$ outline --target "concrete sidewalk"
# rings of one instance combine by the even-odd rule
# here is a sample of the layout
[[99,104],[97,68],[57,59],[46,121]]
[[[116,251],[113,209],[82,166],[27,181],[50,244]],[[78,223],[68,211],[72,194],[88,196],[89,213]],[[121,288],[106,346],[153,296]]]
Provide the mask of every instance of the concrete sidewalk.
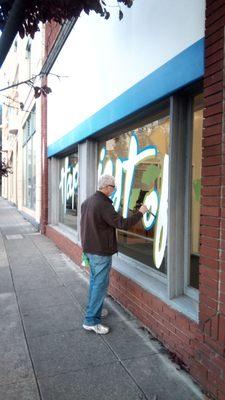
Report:
[[32,225],[23,218],[7,201],[0,199],[0,227],[1,231],[0,244],[0,400],[136,400],[141,399],[156,400],[196,400],[205,398],[198,387],[184,371],[180,370],[177,365],[171,362],[165,349],[146,331],[138,324],[137,320],[125,311],[116,303],[109,298],[105,301],[109,312],[106,322],[111,328],[111,333],[102,337],[82,329],[82,323],[88,288],[87,278],[84,272],[62,253],[57,248],[50,240],[36,232]]

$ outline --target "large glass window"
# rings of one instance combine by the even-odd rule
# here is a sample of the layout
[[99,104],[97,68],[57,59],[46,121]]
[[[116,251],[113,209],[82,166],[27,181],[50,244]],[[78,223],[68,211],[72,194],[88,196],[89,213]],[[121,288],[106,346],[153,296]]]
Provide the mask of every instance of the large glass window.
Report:
[[190,270],[189,283],[191,287],[198,288],[199,286],[199,255],[200,221],[200,207],[201,185],[202,152],[202,139],[203,117],[203,103],[202,96],[197,96],[194,101],[193,129],[192,148],[191,182],[191,224],[190,261]]
[[23,202],[24,206],[34,210],[36,203],[36,147],[35,143],[36,135],[35,136],[36,129],[35,119],[36,120],[35,106],[29,115],[29,116],[23,128],[23,189],[24,187],[23,194]]
[[60,170],[59,199],[60,208],[59,213],[59,221],[73,229],[77,229],[77,215],[78,193],[78,153],[76,152],[67,157],[60,160]]
[[112,199],[115,209],[125,217],[134,214],[142,204],[146,204],[149,209],[149,211],[138,224],[129,229],[129,231],[118,230],[118,244],[120,252],[147,265],[147,266],[166,274],[167,269],[166,262],[167,226],[168,186],[169,144],[169,139],[170,121],[168,115],[152,122],[107,141],[101,142],[99,152],[99,160],[98,173],[99,175],[107,173],[115,175],[117,190]]

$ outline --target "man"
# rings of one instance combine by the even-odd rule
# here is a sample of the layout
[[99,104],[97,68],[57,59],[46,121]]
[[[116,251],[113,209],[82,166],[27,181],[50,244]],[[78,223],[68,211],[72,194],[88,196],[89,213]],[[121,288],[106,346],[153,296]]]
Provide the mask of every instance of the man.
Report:
[[88,198],[81,206],[81,238],[83,250],[88,256],[90,264],[90,278],[89,295],[85,319],[83,326],[84,330],[93,331],[99,334],[108,334],[109,328],[101,324],[101,314],[104,300],[107,292],[109,281],[109,276],[112,260],[112,255],[117,252],[116,228],[125,230],[138,222],[147,211],[147,207],[143,204],[135,214],[127,218],[123,218],[120,214],[115,211],[110,198],[115,189],[115,180],[113,176],[108,175],[104,175],[100,177],[98,184],[99,190],[93,195]]

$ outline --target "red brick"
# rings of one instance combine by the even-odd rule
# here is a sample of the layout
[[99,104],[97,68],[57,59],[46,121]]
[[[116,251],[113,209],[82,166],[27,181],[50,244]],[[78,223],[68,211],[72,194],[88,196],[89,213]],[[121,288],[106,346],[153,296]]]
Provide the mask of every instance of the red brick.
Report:
[[219,207],[208,207],[204,206],[206,207],[201,207],[201,215],[205,216],[205,215],[209,216],[213,216],[216,217],[220,215],[220,211]]
[[221,202],[221,200],[218,196],[216,197],[208,196],[204,196],[203,198],[202,196],[201,204],[204,206],[212,206],[216,207],[215,206],[219,207]]
[[219,50],[223,50],[224,40],[223,42],[223,37],[220,38],[220,39],[208,46],[207,47],[205,51],[205,57],[207,58],[211,55],[215,53]]
[[225,314],[225,305],[224,304],[220,304],[220,309],[221,313]]
[[[214,395],[215,398],[218,399],[218,373],[217,375],[215,371],[211,372],[209,369],[208,376],[207,387],[210,392],[210,394]],[[212,369],[212,366],[211,367]]]
[[203,237],[201,237],[200,240],[200,244],[206,246],[210,247],[215,248],[217,249],[219,245],[219,240],[215,238]]
[[222,136],[221,138],[222,128],[222,124],[218,124],[203,129],[203,146],[209,146],[217,144],[221,144]]
[[[214,363],[220,367],[220,369],[224,371],[225,373],[225,358],[220,355],[216,353],[213,353],[212,358],[214,359]],[[211,352],[212,354],[212,349]]]
[[164,303],[162,309],[163,315],[166,315],[169,319],[170,320],[175,321],[176,314],[175,310],[171,309],[170,307],[165,304]]
[[[209,36],[207,36],[207,38],[205,40],[206,47],[207,47],[211,45],[222,38],[223,38],[224,33],[222,28],[218,30],[214,33]],[[224,0],[219,0],[222,1]]]
[[218,340],[219,328],[219,320],[218,315],[215,315],[212,319],[212,323],[211,336],[214,340]]
[[218,50],[212,54],[205,58],[205,64],[206,70],[213,64],[214,64],[219,61],[222,60],[223,60],[223,49],[220,49]]
[[219,19],[216,24],[213,24],[209,27],[208,28],[206,32],[206,37],[207,37],[212,34],[219,30],[219,29],[224,27],[225,24],[224,17],[220,19]]
[[203,216],[202,214],[201,219],[201,225],[216,227],[219,227],[220,225],[220,219],[218,218],[207,216]]
[[196,364],[195,366],[191,366],[191,367],[190,371],[192,375],[199,379],[200,382],[202,383],[207,381],[208,375],[208,370],[202,365],[196,362],[195,364]]
[[212,258],[205,257],[201,255],[200,260],[200,264],[206,266],[216,269],[220,268],[219,267],[219,261]]
[[59,24],[54,21],[53,21],[46,23],[45,36],[45,56],[50,53],[51,50],[60,31],[62,27],[63,26]]
[[[199,308],[200,322],[204,322],[207,321],[211,318],[212,318],[216,311],[215,309],[211,308],[206,305],[202,306],[204,305],[200,304]],[[206,337],[206,334],[204,331],[205,335]],[[213,348],[214,350],[216,349],[214,348]]]
[[[205,78],[206,78],[211,75],[217,73],[217,72],[222,70],[223,68],[223,60],[219,60],[207,68],[205,72]],[[217,88],[215,85],[215,88],[211,90],[208,90],[208,92],[203,94],[206,96],[217,93],[221,91],[222,91],[222,83],[220,86],[219,83]],[[211,85],[210,88],[212,87]]]
[[205,295],[201,295],[201,302],[203,302],[207,304],[210,308],[216,310],[218,305],[218,301],[214,299],[210,298]]
[[[207,294],[212,298],[216,300],[217,300],[218,294],[218,280],[211,279],[206,273],[201,272],[201,267],[203,267],[204,266],[200,266],[200,285],[201,293],[204,294],[207,290]],[[214,269],[213,270],[217,272],[220,270]],[[209,266],[208,268],[210,268]]]
[[221,174],[221,167],[219,166],[206,166],[208,167],[203,167],[202,170],[202,175],[205,176],[220,176]]
[[218,400],[225,400],[225,392],[221,392],[219,389],[218,394]]
[[225,304],[225,285],[221,285],[220,283],[220,297],[219,299],[220,303]]
[[[207,138],[203,138],[203,144],[204,148],[206,146],[213,146],[217,144],[221,144],[221,138],[222,140],[221,134],[218,135],[214,134],[216,135],[205,137]],[[222,132],[222,125],[220,128],[220,132]],[[218,125],[217,126],[218,128]]]
[[202,189],[203,191],[205,187],[217,186],[220,187],[221,183],[221,178],[217,176],[213,176],[211,177],[203,177],[202,180]]
[[[219,71],[211,75],[204,79],[204,87],[206,88],[212,85],[223,81],[223,71]],[[205,107],[212,105],[219,104],[219,100],[215,101],[215,99],[211,100],[210,102],[210,100],[206,102],[206,100],[204,103]],[[214,95],[219,97],[221,102],[222,93],[220,94],[216,95]],[[206,98],[209,99],[211,99],[209,98],[214,96],[212,96]]]
[[[221,90],[219,93],[205,97],[204,100],[205,107],[221,102],[223,99],[223,94]],[[223,77],[223,73],[222,71],[218,71],[218,72],[210,76],[204,80],[205,85],[210,86],[213,84],[218,82],[219,81],[220,81],[219,77],[222,75]]]
[[209,336],[205,336],[205,342],[213,349],[218,353],[222,355],[223,355],[224,351],[223,346],[221,346],[221,344],[217,341],[216,341],[210,337]]
[[204,121],[204,127],[207,127],[212,126],[217,124],[222,123],[222,113],[217,113],[219,114],[216,114],[206,118]]
[[207,226],[202,226],[201,225],[200,230],[201,235],[217,238],[219,237],[219,232],[220,232],[218,228],[214,228],[210,227],[210,228]]
[[219,8],[224,6],[224,0],[216,0],[218,1],[214,1],[210,3],[210,6],[207,0],[206,16],[207,18],[208,19],[212,13],[213,15],[215,11],[216,12],[217,12]]
[[[200,307],[201,313],[203,310],[204,314],[206,311],[208,314],[209,308],[211,311],[213,310],[212,314],[210,311],[209,315],[210,317],[215,314],[215,310],[218,310],[217,309],[218,305],[218,288],[211,288],[207,286],[206,286],[205,282],[209,282],[210,281],[206,279],[202,279],[203,283],[201,282],[200,286],[201,285],[200,289],[201,295],[206,301],[204,304],[202,302],[199,307]],[[207,301],[207,299],[209,299],[210,303],[213,303],[210,305]],[[215,305],[214,301],[215,302],[217,303],[216,309],[215,309]],[[213,300],[213,302],[210,301]]]
[[204,118],[208,117],[209,116],[213,116],[211,115],[222,113],[223,108],[222,107],[222,103],[217,103],[217,104],[210,106],[209,105],[206,109],[205,107],[203,114]]
[[221,154],[222,150],[221,148],[221,144],[217,144],[217,145],[210,146],[203,148],[203,153],[202,151],[203,158],[212,156]]
[[221,165],[221,155],[216,155],[218,156],[208,156],[208,157],[203,159],[202,164],[204,166],[209,166],[209,165],[213,166],[217,165]]
[[[214,12],[207,16],[206,21],[206,31],[208,31],[208,28],[213,25],[218,23],[219,20],[222,19],[224,20],[225,14],[224,3],[223,6],[220,7],[216,9],[217,8],[214,8]],[[218,0],[215,2],[218,3]],[[219,42],[219,41],[220,40],[216,41]],[[217,6],[219,6],[218,4]]]
[[190,320],[182,315],[182,314],[177,313],[176,316],[175,320],[176,326],[180,328],[181,330],[185,331],[189,331],[190,329]]

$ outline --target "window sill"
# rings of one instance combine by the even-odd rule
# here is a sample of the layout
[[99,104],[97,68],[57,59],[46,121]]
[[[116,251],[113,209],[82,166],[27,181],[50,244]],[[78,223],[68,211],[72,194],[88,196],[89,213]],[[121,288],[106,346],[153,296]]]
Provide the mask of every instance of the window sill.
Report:
[[113,256],[113,268],[120,273],[135,282],[141,287],[148,292],[156,296],[172,308],[182,313],[188,317],[198,323],[198,301],[186,295],[180,296],[173,299],[169,299],[168,296],[166,277],[162,276],[163,274],[148,270],[145,266],[140,263],[133,260],[128,257],[124,257],[121,253],[117,253],[119,254]]

